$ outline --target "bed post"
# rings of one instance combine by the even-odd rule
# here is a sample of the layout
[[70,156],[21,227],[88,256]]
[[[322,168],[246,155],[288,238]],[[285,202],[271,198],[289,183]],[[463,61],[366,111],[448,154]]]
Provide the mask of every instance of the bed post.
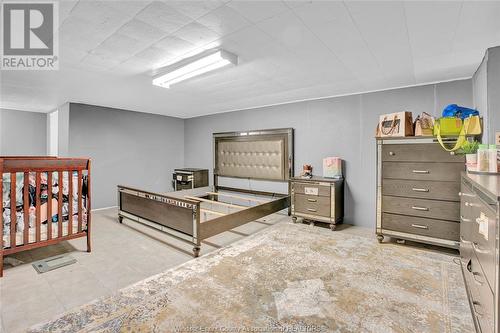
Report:
[[91,161],[89,158],[87,166],[88,171],[87,176],[87,252],[90,253],[91,251],[91,219],[92,215],[91,208]]
[[0,159],[0,277],[3,277],[3,247],[4,249],[3,242],[3,159]]
[[198,257],[201,249],[200,232],[201,211],[201,202],[197,202],[195,208],[195,212],[193,213],[197,216],[193,217],[195,218],[195,227],[196,227],[194,235],[196,237],[195,240],[196,240],[193,249],[193,255],[195,258]]

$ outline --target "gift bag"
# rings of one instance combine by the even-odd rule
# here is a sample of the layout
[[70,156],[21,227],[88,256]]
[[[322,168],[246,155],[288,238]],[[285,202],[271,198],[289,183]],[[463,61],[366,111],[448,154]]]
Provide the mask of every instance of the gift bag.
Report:
[[416,118],[415,123],[415,131],[414,129],[415,136],[433,136],[434,119],[432,116],[425,112],[424,112]]
[[342,161],[340,158],[336,157],[327,157],[323,159],[323,177],[328,178],[342,178]]
[[378,122],[376,137],[398,137],[413,136],[413,123],[412,116],[411,112],[400,112],[382,115],[379,118],[379,124]]

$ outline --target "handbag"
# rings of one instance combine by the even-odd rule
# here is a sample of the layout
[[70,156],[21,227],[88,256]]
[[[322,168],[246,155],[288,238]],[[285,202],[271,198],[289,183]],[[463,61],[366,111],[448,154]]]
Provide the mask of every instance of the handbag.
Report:
[[[463,122],[460,118],[450,117],[443,117],[436,120],[434,127],[434,133],[438,140],[441,146],[447,151],[455,151],[459,149],[463,146],[467,139],[466,138],[467,135],[480,135],[482,132],[481,124],[481,120],[478,115],[474,115],[464,119]],[[457,140],[452,148],[445,147],[442,136],[458,136]],[[460,123],[460,128],[457,134],[457,127]],[[447,127],[443,130],[443,125]]]
[[412,116],[411,112],[404,111],[388,114],[382,115],[379,117],[379,121],[376,132],[376,137],[398,137],[413,136],[413,125]]
[[421,115],[417,116],[416,120],[415,121],[415,131],[414,129],[415,136],[433,136],[434,119],[431,115],[425,112],[424,111]]

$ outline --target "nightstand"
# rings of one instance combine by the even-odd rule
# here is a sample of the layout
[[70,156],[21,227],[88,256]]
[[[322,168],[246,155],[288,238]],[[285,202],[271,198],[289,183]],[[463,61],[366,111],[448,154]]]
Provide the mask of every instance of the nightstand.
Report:
[[315,176],[310,179],[304,179],[299,177],[295,177],[290,180],[291,204],[291,212],[294,223],[298,217],[308,220],[313,226],[315,221],[325,223],[329,223],[331,230],[335,230],[337,224],[341,223],[343,218],[343,179],[337,179],[318,177]]

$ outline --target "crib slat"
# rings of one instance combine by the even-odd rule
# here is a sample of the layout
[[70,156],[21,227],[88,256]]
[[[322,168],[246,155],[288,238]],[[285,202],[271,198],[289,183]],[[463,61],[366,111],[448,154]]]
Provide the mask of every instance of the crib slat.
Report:
[[41,174],[40,172],[36,172],[36,202],[36,242],[39,242],[41,238]]
[[78,172],[78,218],[78,232],[82,232],[82,196],[83,198],[82,191],[82,172],[80,169]]
[[29,172],[25,172],[24,175],[23,199],[23,204],[24,224],[23,245],[27,245],[29,242],[29,217],[30,219],[29,212]]
[[16,204],[16,173],[14,172],[10,174],[11,178],[10,193],[10,220],[11,218],[10,227],[10,247],[15,249],[16,245],[16,231],[17,227]]
[[48,194],[47,201],[47,240],[48,240],[52,239],[52,172],[47,172],[47,196]]
[[62,237],[63,227],[62,225],[63,221],[63,186],[63,172],[59,170],[58,175],[58,190],[59,188],[58,195],[58,238]]
[[73,231],[73,225],[72,227],[73,219],[73,171],[68,171],[68,206],[69,210],[68,217],[69,217],[68,222],[68,235],[71,235]]

